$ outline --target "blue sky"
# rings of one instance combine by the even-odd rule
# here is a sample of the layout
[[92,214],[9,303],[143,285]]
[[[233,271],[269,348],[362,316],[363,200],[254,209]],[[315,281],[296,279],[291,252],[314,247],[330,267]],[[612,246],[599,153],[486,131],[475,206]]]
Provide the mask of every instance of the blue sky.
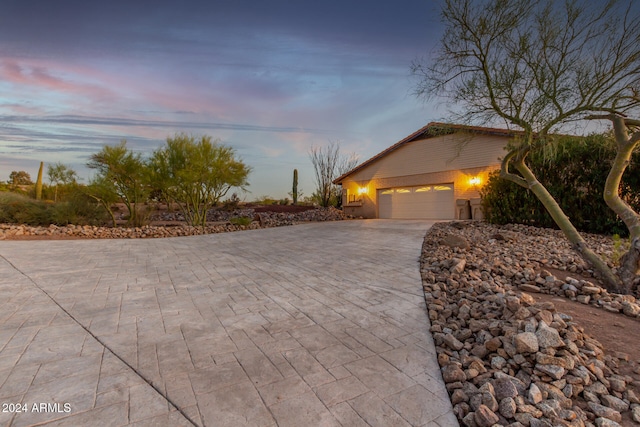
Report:
[[428,56],[441,33],[436,3],[423,0],[383,2],[337,0],[315,1],[145,1],[3,0],[0,23],[0,180],[7,180],[12,170],[25,170],[35,177],[39,162],[62,162],[75,168],[86,182],[91,173],[85,166],[89,156],[104,146],[125,139],[133,150],[148,153],[164,144],[166,138],[178,132],[209,135],[235,148],[239,156],[253,168],[247,201],[266,195],[282,198],[290,191],[293,168],[299,169],[300,187],[307,196],[314,191],[313,170],[308,155],[309,148],[339,141],[344,152],[356,152],[363,161],[426,124],[443,117],[412,94],[415,83],[408,70],[413,59]]

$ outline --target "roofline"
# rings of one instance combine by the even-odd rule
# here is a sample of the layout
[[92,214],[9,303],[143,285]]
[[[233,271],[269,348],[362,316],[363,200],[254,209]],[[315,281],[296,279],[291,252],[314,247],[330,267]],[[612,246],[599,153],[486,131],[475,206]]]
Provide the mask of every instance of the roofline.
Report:
[[335,184],[341,184],[343,180],[349,176],[406,144],[415,140],[426,134],[434,133],[428,137],[433,137],[453,133],[457,131],[467,132],[477,134],[483,134],[510,137],[521,134],[524,132],[514,130],[465,125],[444,123],[440,122],[430,122],[425,126],[365,161],[349,171],[332,181]]

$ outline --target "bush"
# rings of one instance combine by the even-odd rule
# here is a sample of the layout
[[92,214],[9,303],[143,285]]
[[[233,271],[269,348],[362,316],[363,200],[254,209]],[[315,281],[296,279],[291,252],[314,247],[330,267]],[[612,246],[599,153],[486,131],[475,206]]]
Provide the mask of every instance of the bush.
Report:
[[233,193],[231,197],[225,200],[223,203],[222,209],[229,212],[233,211],[237,209],[238,209],[241,200],[238,196],[237,193]]
[[[541,182],[554,197],[575,226],[579,231],[601,234],[616,234],[625,237],[629,234],[626,226],[606,204],[603,199],[603,191],[605,182],[615,155],[614,141],[605,135],[592,135],[585,138],[567,138],[560,142],[554,154],[546,157],[540,152],[531,153],[528,159],[528,165]],[[481,191],[486,221],[497,224],[520,223],[542,227],[557,228],[556,224],[543,206],[530,191],[510,181],[500,178],[497,171],[491,174],[486,185]],[[637,212],[640,208],[640,153],[635,152],[632,161],[625,173],[620,188],[620,196]]]
[[104,209],[89,196],[79,191],[76,191],[66,196],[67,200],[64,202],[60,202],[52,204],[50,223],[58,225],[76,224],[77,225],[105,225],[108,221],[108,214]]
[[30,198],[22,194],[10,192],[4,192],[0,194],[0,222],[7,223],[20,223],[30,225],[42,225],[47,222],[47,204]]
[[38,201],[20,194],[4,192],[0,193],[0,222],[23,224],[34,226],[47,226],[51,224],[62,225],[72,224],[83,225],[100,225],[105,223],[105,212],[87,196],[78,191],[65,202],[57,203]]
[[252,218],[242,216],[244,217],[233,217],[229,219],[229,222],[234,225],[244,226],[248,225],[252,222]]

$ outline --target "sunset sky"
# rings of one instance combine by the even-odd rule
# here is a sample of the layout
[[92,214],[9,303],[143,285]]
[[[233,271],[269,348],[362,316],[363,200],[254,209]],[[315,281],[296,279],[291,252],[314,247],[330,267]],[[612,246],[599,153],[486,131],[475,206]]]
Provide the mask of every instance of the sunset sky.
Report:
[[3,0],[0,16],[0,180],[5,181],[12,170],[25,170],[35,178],[39,162],[62,162],[75,168],[87,183],[91,172],[84,166],[90,155],[125,138],[133,150],[148,153],[164,144],[166,138],[178,132],[210,135],[235,148],[239,156],[253,168],[247,201],[266,195],[282,198],[291,190],[292,170],[299,169],[301,190],[308,196],[314,191],[313,171],[308,154],[309,148],[338,140],[344,152],[356,152],[363,161],[433,120],[442,120],[443,113],[413,96],[415,81],[408,70],[413,59],[428,56],[441,34],[436,4],[423,0],[373,2],[361,0],[287,1],[171,1]]

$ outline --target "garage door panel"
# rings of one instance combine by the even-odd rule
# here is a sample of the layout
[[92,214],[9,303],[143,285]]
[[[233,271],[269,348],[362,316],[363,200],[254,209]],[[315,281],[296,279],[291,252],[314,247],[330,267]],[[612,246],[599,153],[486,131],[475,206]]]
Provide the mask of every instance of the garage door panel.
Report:
[[436,185],[409,187],[400,187],[378,191],[378,206],[380,218],[410,219],[453,219],[455,214],[454,205],[454,197],[453,184]]

